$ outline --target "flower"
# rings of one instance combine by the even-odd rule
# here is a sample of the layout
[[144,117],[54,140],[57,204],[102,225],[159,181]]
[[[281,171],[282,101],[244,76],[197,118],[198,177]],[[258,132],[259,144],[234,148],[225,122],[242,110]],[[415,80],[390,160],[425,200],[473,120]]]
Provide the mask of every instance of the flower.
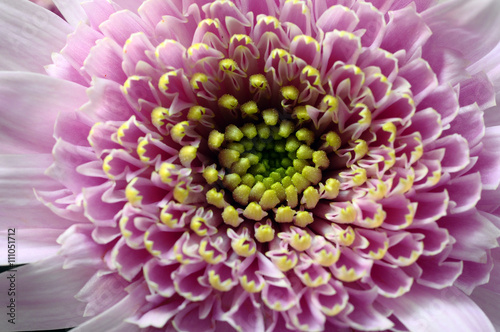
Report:
[[488,313],[498,307],[500,154],[499,115],[495,97],[500,91],[498,64],[500,42],[495,29],[500,5],[493,1],[362,1],[235,1],[94,0],[80,4],[71,0],[55,2],[67,22],[28,1],[0,2],[3,40],[10,54],[2,53],[0,81],[1,133],[2,224],[15,231],[18,253],[14,263],[32,263],[18,268],[17,329],[76,327],[74,331],[345,331],[349,330],[438,331],[493,331],[499,319]]

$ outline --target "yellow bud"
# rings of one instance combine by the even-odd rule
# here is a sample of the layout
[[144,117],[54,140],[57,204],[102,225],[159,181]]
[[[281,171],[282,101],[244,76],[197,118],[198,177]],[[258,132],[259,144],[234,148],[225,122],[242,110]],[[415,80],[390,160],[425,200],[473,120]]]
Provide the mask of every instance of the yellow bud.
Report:
[[276,214],[275,221],[281,223],[288,223],[293,221],[293,218],[295,214],[295,210],[294,210],[289,206],[282,206],[277,209]]
[[255,237],[260,243],[269,242],[273,240],[275,235],[275,231],[273,227],[270,225],[266,224],[262,224],[256,229],[255,233]]
[[179,157],[181,164],[185,167],[190,167],[192,161],[196,158],[197,148],[198,147],[190,146],[183,146],[179,152]]
[[234,227],[238,227],[243,221],[243,220],[239,215],[237,211],[232,205],[229,205],[225,207],[223,213],[222,211],[222,216],[224,223]]

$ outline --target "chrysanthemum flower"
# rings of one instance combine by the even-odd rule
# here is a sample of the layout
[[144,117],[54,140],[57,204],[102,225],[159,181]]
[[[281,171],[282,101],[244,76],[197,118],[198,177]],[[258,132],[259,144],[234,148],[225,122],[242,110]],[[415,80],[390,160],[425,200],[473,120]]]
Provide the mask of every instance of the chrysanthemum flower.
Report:
[[[15,324],[2,317],[1,329],[49,329],[79,326],[73,331],[380,331],[494,331],[499,300],[500,170],[500,115],[495,100],[500,91],[499,1],[492,0],[453,0],[438,4],[431,0],[284,0],[280,1],[128,0],[55,1],[67,21],[25,0],[1,0],[0,5],[1,47],[0,72],[0,213],[3,230],[15,228],[16,264],[32,263],[16,269]],[[0,277],[7,283],[10,271]]]

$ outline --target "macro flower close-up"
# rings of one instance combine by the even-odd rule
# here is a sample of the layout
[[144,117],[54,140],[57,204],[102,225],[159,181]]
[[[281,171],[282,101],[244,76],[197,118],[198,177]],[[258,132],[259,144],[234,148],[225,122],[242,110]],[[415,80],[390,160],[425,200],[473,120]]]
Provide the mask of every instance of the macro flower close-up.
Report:
[[70,329],[74,331],[265,332],[431,331],[500,332],[500,106],[500,0],[56,0],[50,1],[0,0],[0,169],[1,277],[1,331]]

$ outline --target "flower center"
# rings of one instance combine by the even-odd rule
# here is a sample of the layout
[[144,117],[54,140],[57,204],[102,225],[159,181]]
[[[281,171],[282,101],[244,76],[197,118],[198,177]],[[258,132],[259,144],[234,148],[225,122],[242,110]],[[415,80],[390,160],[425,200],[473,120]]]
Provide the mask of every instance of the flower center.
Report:
[[[282,102],[283,107],[287,107],[292,111],[286,112],[282,109],[272,108],[261,109],[255,101],[250,101],[241,105],[233,95],[225,94],[218,100],[219,107],[230,110],[237,120],[220,130],[212,130],[208,137],[208,147],[217,154],[217,163],[204,169],[203,175],[208,184],[212,186],[206,196],[208,203],[225,209],[223,216],[227,224],[232,224],[231,217],[236,218],[237,214],[234,205],[227,206],[223,198],[223,191],[229,194],[235,204],[243,209],[243,216],[259,222],[266,215],[274,216],[273,221],[280,223],[294,223],[302,227],[307,226],[314,218],[303,209],[313,209],[321,198],[332,198],[338,194],[339,182],[331,177],[326,183],[321,183],[323,177],[322,171],[330,166],[330,161],[327,151],[340,140],[338,134],[331,132],[320,138],[310,128],[310,118],[305,105],[290,106]],[[280,89],[284,101],[295,101],[300,93],[295,86],[285,86]],[[267,85],[266,79],[259,75],[260,85]]]

